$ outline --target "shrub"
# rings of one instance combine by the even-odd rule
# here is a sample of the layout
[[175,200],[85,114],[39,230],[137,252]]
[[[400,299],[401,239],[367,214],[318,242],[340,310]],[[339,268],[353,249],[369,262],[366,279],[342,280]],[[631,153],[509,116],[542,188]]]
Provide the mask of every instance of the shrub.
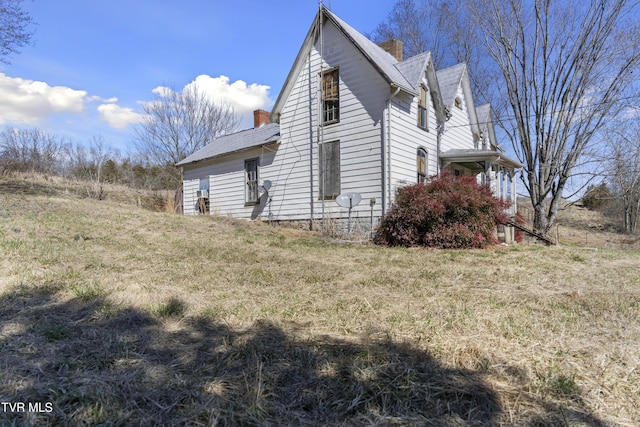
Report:
[[497,242],[493,234],[497,223],[505,223],[507,219],[504,210],[508,207],[507,203],[494,197],[489,187],[480,185],[476,181],[475,177],[456,177],[446,172],[434,178],[427,184],[418,184],[402,188],[398,193],[394,204],[378,227],[375,240],[377,244],[393,246],[425,246],[439,248],[481,248]]
[[[516,212],[515,218],[515,222],[519,225],[523,226],[527,225],[526,219],[525,218],[520,212]],[[521,229],[516,228],[514,232],[514,238],[515,242],[520,243],[522,243],[523,239],[523,233]]]

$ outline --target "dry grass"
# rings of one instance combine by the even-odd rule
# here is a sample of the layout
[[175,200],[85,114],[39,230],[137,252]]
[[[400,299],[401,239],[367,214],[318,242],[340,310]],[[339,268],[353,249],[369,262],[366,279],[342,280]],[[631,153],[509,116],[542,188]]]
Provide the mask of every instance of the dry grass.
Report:
[[640,418],[640,252],[611,249],[586,250],[579,246],[524,245],[477,251],[443,251],[381,248],[369,245],[339,244],[308,232],[216,217],[186,217],[146,211],[108,189],[106,201],[89,200],[46,183],[0,178],[0,402],[53,402],[52,413],[0,413],[0,425],[330,425],[635,425]]

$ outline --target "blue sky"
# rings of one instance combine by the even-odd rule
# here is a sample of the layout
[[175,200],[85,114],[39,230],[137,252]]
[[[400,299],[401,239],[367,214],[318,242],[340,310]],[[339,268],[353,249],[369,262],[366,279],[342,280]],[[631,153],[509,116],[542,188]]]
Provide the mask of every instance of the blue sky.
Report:
[[[25,0],[23,5],[37,23],[32,45],[24,47],[20,53],[9,58],[11,65],[0,64],[0,127],[38,127],[75,142],[89,142],[93,136],[101,136],[107,145],[126,155],[130,150],[134,126],[140,117],[143,102],[152,100],[157,87],[168,86],[180,89],[196,80],[218,96],[232,101],[242,120],[241,128],[252,127],[252,110],[259,108],[270,110],[318,9],[318,0],[125,0]],[[324,4],[360,32],[370,33],[386,17],[395,0],[325,0]]]

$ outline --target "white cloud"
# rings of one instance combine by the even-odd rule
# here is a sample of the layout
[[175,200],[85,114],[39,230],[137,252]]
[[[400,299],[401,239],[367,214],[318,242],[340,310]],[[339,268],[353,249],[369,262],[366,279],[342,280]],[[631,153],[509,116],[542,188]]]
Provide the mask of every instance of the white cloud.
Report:
[[[240,120],[240,128],[244,128],[252,126],[253,122],[253,116],[252,112],[257,109],[269,109],[273,103],[269,98],[269,94],[270,86],[257,84],[248,84],[240,79],[232,83],[229,77],[222,75],[218,77],[213,77],[203,74],[196,77],[193,81],[186,85],[183,89],[191,87],[195,85],[200,91],[208,95],[212,101],[219,103],[227,103],[233,107]],[[158,86],[151,91],[161,97],[166,97],[173,89],[163,86]]]
[[145,115],[135,112],[132,108],[122,107],[116,104],[117,98],[111,98],[106,101],[110,103],[100,105],[97,109],[102,119],[106,121],[112,128],[120,129],[124,129],[130,124],[140,123]]
[[264,108],[270,103],[269,96],[269,92],[270,86],[256,84],[246,85],[248,84],[240,79],[230,84],[230,78],[223,75],[214,78],[204,74],[196,77],[196,79],[187,86],[195,85],[201,90],[210,96],[213,101],[220,102],[225,102],[233,106],[237,114],[242,115],[259,108]]
[[158,86],[152,90],[152,94],[153,93],[161,97],[167,97],[174,91],[170,88],[162,86]]
[[87,91],[76,90],[61,86],[51,86],[43,82],[10,77],[0,72],[0,124],[15,123],[35,125],[51,114],[67,112],[78,113],[83,111],[85,99],[87,95]]

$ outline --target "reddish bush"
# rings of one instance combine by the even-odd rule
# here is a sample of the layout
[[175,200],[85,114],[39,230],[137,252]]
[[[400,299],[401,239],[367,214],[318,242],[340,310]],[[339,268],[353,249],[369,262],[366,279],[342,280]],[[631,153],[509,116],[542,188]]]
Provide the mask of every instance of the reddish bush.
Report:
[[[520,225],[524,227],[527,223],[525,218],[520,212],[516,212],[515,218],[515,222]],[[523,234],[522,230],[516,228],[514,234],[514,240],[518,243],[522,243],[523,239]]]
[[424,246],[440,248],[481,248],[489,244],[497,243],[494,237],[495,224],[507,222],[504,210],[508,207],[506,203],[494,197],[488,187],[477,184],[475,177],[455,177],[449,173],[444,173],[425,184],[418,184],[402,188],[397,195],[394,205],[381,222],[377,230],[375,243],[392,246]]

